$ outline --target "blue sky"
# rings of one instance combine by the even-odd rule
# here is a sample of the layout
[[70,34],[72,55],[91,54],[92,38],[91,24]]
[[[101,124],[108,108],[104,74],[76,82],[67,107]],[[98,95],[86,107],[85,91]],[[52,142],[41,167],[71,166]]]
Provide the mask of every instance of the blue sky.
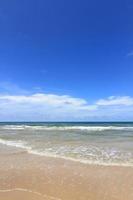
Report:
[[[120,1],[116,0],[108,1],[104,0],[100,1],[96,0],[92,1],[84,0],[44,0],[22,0],[5,0],[0,2],[0,103],[0,107],[1,111],[0,116],[0,121],[13,120],[78,120],[104,120],[133,120],[133,114],[130,113],[133,109],[133,47],[133,2],[125,0]],[[101,106],[98,102],[104,102]]]

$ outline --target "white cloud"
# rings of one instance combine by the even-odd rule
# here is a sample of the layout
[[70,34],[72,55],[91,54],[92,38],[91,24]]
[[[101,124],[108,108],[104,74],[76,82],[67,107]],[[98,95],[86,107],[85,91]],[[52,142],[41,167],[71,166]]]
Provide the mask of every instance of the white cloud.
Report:
[[133,105],[133,98],[128,96],[124,96],[120,97],[111,96],[106,99],[101,99],[96,102],[96,105],[101,106],[110,106],[121,105],[128,106]]
[[66,120],[70,118],[73,119],[81,119],[87,115],[90,111],[98,109],[96,105],[89,105],[85,99],[77,98],[72,97],[67,95],[58,95],[52,94],[36,93],[38,94],[28,95],[0,95],[0,120],[6,116],[9,118],[12,116],[11,120],[18,117],[18,119],[25,120]]
[[133,120],[133,98],[129,96],[124,96],[118,97],[112,96],[105,99],[101,99],[96,101],[95,103],[89,104],[87,100],[81,98],[77,98],[67,95],[61,95],[41,93],[30,94],[25,95],[19,95],[21,94],[15,95],[0,94],[0,121],[72,121],[85,120],[92,121],[102,120],[100,121],[109,120]]
[[25,96],[27,95],[0,95],[0,101],[7,102],[9,105],[9,103],[28,104],[32,104],[37,105],[37,104],[42,106],[47,105],[49,105],[53,107],[56,106],[65,106],[70,107],[68,106],[75,108],[86,108],[87,110],[92,109],[92,106],[89,106],[86,100],[79,98],[74,98],[67,95],[60,95],[50,94],[36,93],[38,94],[29,95]]

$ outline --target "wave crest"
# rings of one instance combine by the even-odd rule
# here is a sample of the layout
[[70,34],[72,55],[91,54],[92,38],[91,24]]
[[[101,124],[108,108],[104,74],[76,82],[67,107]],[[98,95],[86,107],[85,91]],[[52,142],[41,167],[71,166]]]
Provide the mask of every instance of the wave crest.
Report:
[[42,130],[53,131],[51,130],[56,131],[65,131],[70,130],[77,131],[75,130],[88,131],[101,131],[118,130],[122,130],[133,131],[133,126],[128,126],[130,127],[124,126],[37,126],[21,125],[5,125],[0,127],[3,129],[8,130],[22,130],[27,129]]

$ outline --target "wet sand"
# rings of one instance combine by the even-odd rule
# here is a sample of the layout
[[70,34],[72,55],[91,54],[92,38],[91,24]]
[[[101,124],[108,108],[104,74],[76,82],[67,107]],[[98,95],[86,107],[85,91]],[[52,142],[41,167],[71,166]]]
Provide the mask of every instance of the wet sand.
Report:
[[133,200],[133,167],[106,166],[101,166],[81,164],[77,162],[65,161],[67,160],[52,158],[48,158],[29,154],[25,151],[22,150],[17,152],[12,148],[6,150],[5,146],[1,152],[0,150],[0,200],[41,200],[107,200]]

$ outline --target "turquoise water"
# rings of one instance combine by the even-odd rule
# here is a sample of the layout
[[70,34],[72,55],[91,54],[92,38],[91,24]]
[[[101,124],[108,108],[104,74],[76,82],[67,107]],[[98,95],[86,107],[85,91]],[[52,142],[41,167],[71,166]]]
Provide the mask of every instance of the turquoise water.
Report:
[[89,123],[78,122],[74,123],[0,123],[0,145],[6,145],[24,149],[29,153],[30,153],[42,156],[55,157],[71,160],[79,162],[91,164],[110,165],[118,165],[133,166],[133,123],[127,123],[129,122],[121,123]]

